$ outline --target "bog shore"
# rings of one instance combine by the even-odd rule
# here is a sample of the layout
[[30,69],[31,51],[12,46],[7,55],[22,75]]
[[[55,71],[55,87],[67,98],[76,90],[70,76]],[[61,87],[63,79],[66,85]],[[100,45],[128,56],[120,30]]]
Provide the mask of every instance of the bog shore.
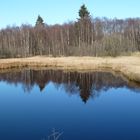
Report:
[[138,55],[131,55],[133,56],[128,56],[114,57],[116,58],[110,57],[55,57],[39,56],[24,58],[16,58],[4,59],[0,59],[0,71],[8,70],[16,68],[16,69],[27,68],[45,68],[60,69],[64,70],[83,71],[89,71],[107,70],[115,72],[119,72],[129,79],[130,80],[137,82],[140,82],[140,56]]

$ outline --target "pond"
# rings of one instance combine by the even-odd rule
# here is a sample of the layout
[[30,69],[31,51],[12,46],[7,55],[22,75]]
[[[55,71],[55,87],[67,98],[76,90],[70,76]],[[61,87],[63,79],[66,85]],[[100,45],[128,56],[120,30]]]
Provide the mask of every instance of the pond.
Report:
[[56,140],[140,140],[140,84],[129,81],[121,75],[108,72],[68,72],[60,70],[36,70],[25,69],[21,70],[14,70],[0,73],[0,140],[53,140],[52,135],[56,135]]

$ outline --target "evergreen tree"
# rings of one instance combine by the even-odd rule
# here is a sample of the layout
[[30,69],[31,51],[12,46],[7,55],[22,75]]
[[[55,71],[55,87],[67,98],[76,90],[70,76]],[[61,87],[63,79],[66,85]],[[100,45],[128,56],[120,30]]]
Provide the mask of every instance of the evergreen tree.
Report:
[[44,25],[44,21],[42,17],[39,15],[36,22],[36,26],[41,26],[39,25],[43,26]]
[[83,4],[80,9],[79,11],[79,15],[80,19],[85,19],[90,17],[90,15],[89,11],[88,11],[86,6],[84,5],[86,4]]

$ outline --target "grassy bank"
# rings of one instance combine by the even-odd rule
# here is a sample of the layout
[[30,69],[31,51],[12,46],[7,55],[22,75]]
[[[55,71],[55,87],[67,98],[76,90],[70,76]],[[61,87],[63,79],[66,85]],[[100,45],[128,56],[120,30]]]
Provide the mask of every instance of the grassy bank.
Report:
[[138,55],[134,55],[130,56],[125,56],[113,58],[111,57],[99,58],[101,57],[55,57],[57,58],[51,57],[39,56],[27,58],[23,58],[7,59],[1,59],[0,62],[0,69],[1,71],[5,69],[5,70],[13,68],[21,68],[25,67],[36,68],[51,68],[69,70],[79,71],[98,70],[112,70],[110,71],[120,72],[125,76],[131,80],[138,82],[140,82],[140,56]]

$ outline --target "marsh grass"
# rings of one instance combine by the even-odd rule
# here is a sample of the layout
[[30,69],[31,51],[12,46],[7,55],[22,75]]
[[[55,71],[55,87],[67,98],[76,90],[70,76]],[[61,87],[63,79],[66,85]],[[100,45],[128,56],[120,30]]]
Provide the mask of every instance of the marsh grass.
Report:
[[116,72],[120,72],[129,79],[138,82],[140,82],[140,53],[136,53],[130,56],[112,57],[54,57],[40,56],[25,58],[4,59],[1,59],[0,62],[0,70],[14,69],[31,68],[45,68],[69,70],[78,71],[104,70],[108,70]]

